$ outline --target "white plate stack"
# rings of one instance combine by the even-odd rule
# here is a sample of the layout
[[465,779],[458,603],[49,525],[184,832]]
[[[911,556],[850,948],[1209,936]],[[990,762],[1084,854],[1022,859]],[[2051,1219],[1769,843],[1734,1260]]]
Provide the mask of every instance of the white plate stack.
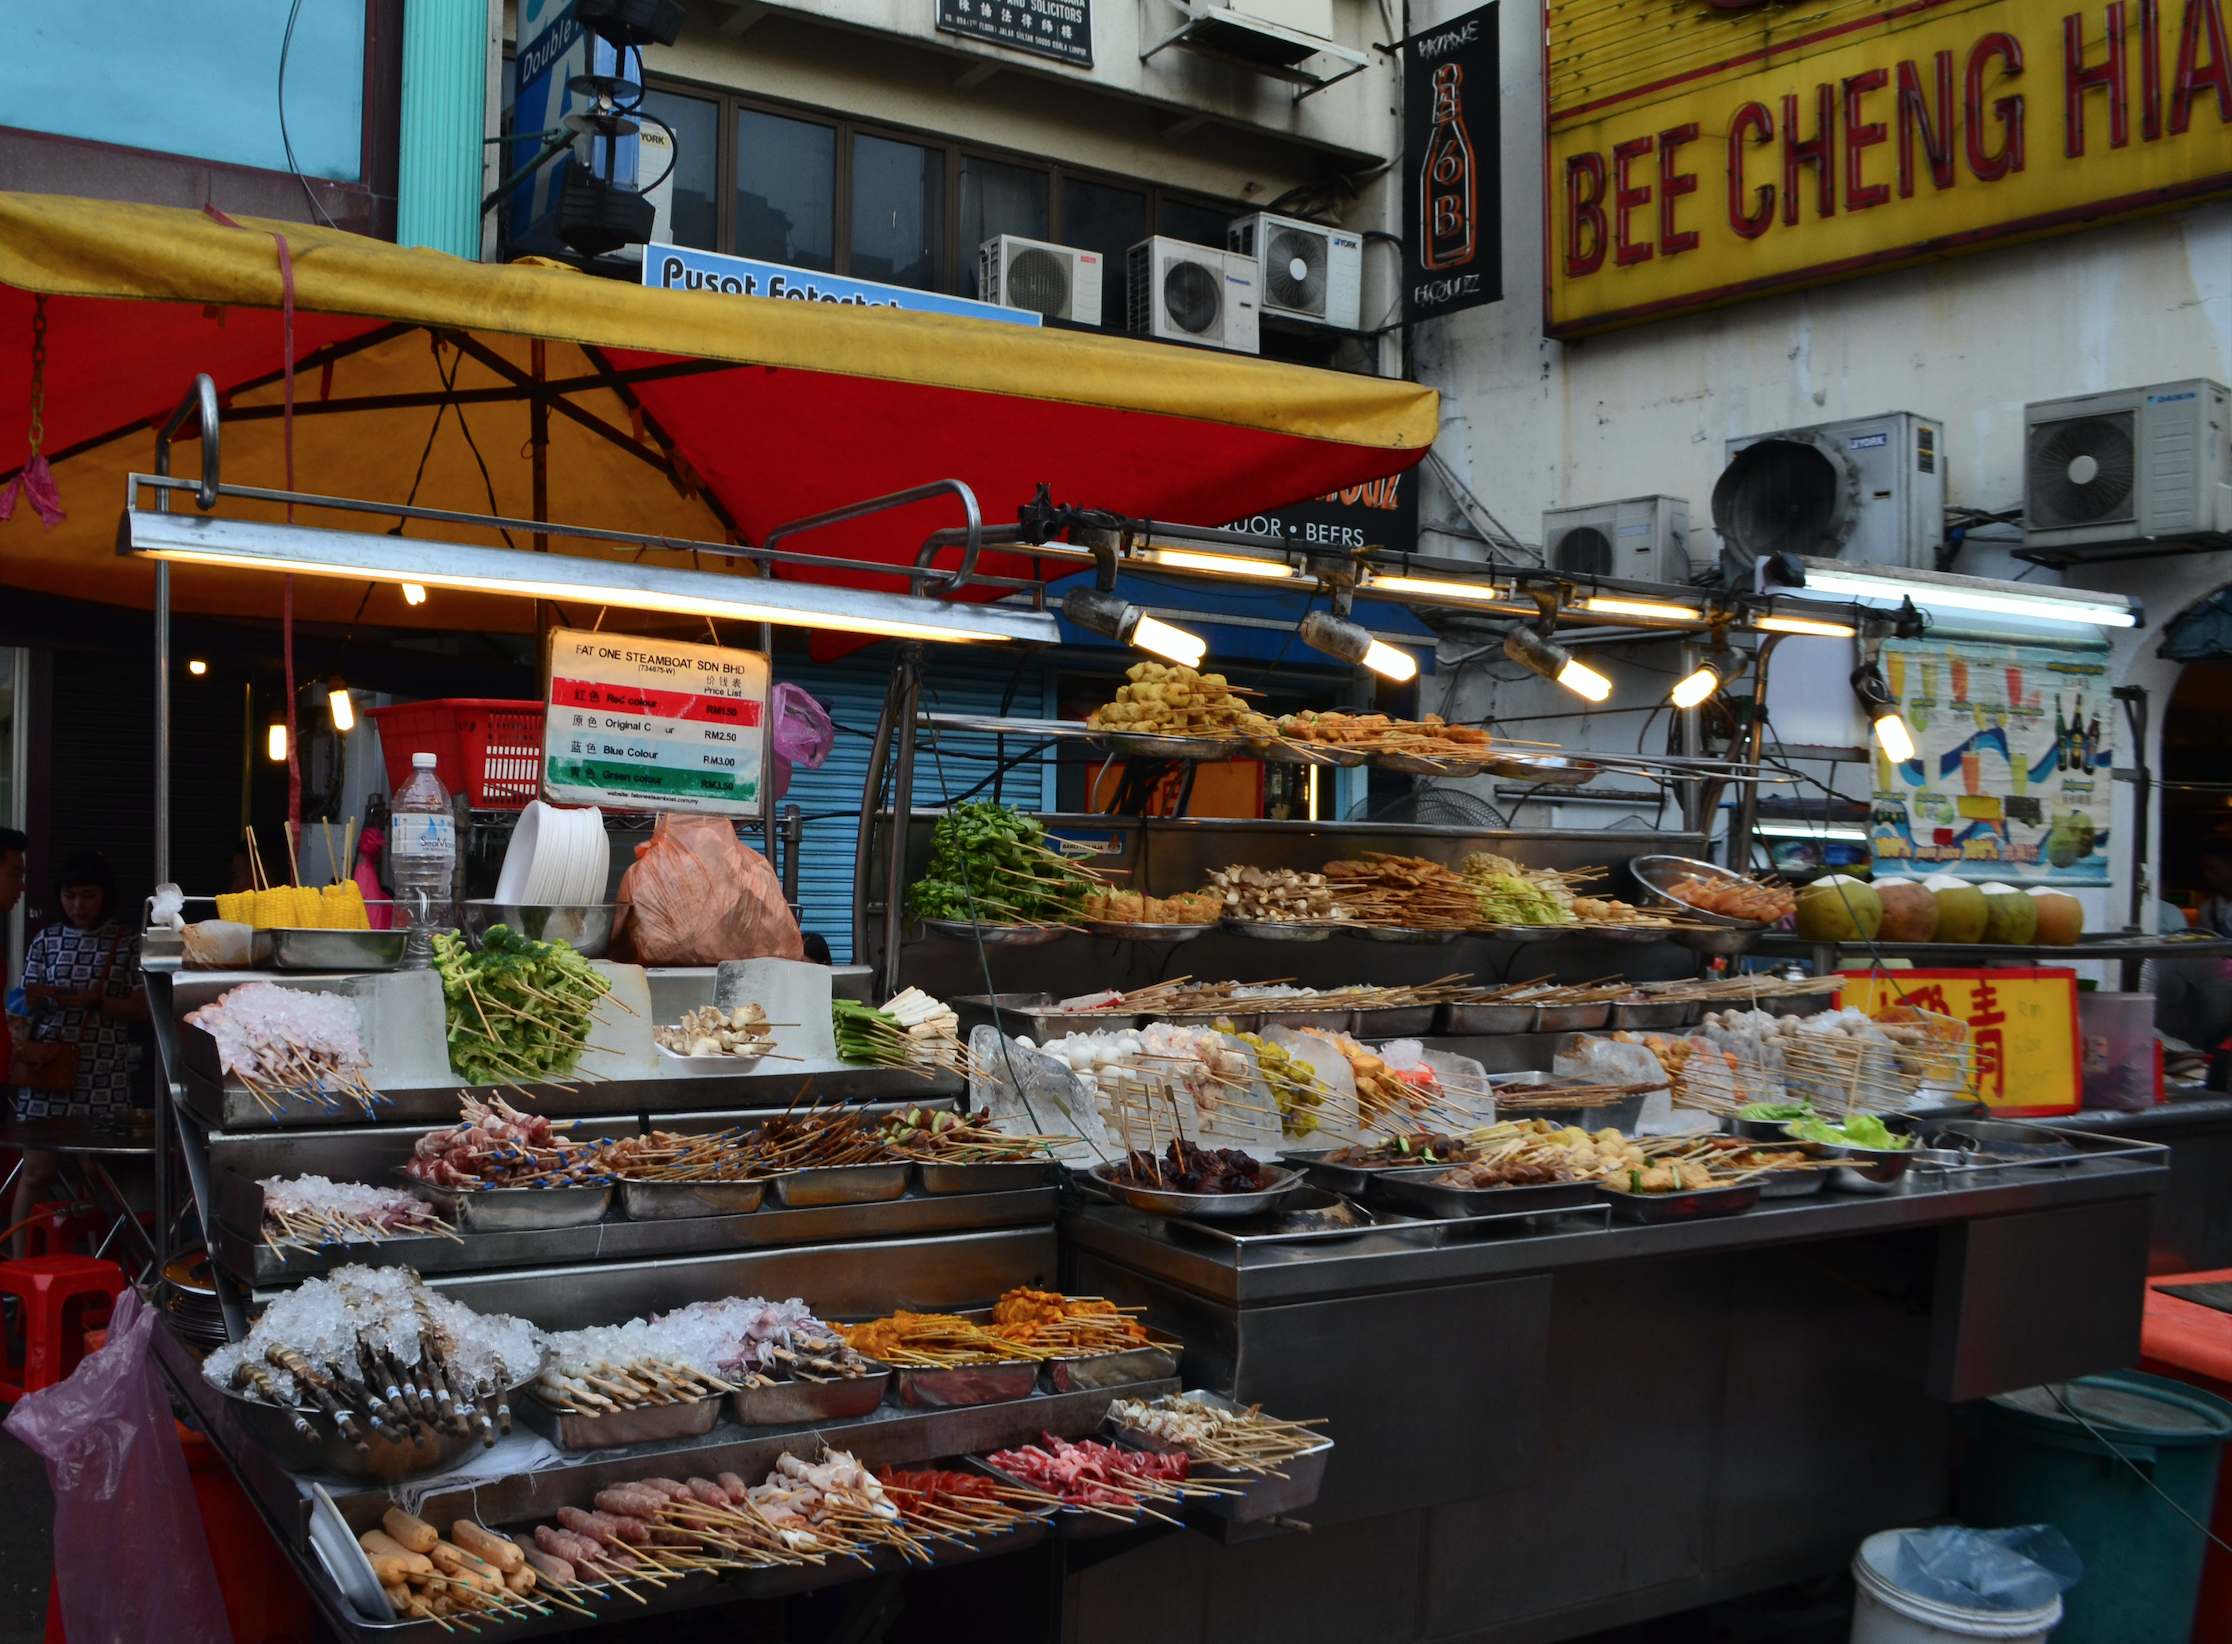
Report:
[[558,808],[537,800],[527,805],[510,839],[494,902],[514,907],[552,907],[602,904],[610,871],[610,853],[599,808]]

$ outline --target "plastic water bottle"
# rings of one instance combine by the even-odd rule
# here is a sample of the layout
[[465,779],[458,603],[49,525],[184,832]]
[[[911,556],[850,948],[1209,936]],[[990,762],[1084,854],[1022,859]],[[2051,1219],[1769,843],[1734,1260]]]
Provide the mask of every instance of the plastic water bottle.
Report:
[[457,860],[457,838],[450,796],[436,774],[436,755],[416,752],[412,757],[414,774],[391,801],[390,861],[394,895],[407,922],[408,933],[404,963],[406,968],[426,968],[432,960],[432,935],[438,930],[454,930],[454,877]]

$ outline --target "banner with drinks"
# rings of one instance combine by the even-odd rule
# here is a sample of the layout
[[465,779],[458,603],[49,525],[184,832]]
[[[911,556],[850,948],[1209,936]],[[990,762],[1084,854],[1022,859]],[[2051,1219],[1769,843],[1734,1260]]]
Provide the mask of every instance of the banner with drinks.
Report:
[[1883,643],[1881,669],[1914,739],[1916,758],[1896,765],[1875,745],[1871,845],[1875,871],[1920,877],[1944,871],[1976,879],[2104,885],[2107,881],[2115,712],[2106,660],[2044,647],[1924,639]]

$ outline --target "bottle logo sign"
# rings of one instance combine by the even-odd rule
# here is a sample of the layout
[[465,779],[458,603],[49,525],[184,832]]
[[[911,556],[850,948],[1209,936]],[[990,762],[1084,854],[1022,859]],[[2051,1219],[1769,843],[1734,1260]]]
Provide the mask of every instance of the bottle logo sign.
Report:
[[1462,92],[1463,68],[1456,64],[1446,64],[1433,71],[1434,127],[1422,168],[1421,186],[1424,191],[1423,219],[1429,227],[1420,257],[1425,268],[1441,270],[1469,263],[1476,250],[1477,190],[1471,145],[1463,114]]

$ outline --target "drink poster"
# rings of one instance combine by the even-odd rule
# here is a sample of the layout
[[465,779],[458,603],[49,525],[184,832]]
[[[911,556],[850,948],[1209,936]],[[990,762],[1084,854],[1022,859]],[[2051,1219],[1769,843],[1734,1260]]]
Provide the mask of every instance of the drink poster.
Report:
[[1407,324],[1501,299],[1499,8],[1492,2],[1403,42],[1403,318]]
[[1914,738],[1916,758],[1894,765],[1878,745],[1872,747],[1874,772],[1871,846],[1875,871],[1921,877],[1942,871],[1977,880],[2108,884],[2113,750],[2117,711],[2104,656],[2034,646],[1926,639],[1883,643],[1882,674]]
[[550,802],[620,809],[755,814],[761,810],[768,732],[769,662],[758,652],[608,633],[554,630],[550,637],[542,796]]

